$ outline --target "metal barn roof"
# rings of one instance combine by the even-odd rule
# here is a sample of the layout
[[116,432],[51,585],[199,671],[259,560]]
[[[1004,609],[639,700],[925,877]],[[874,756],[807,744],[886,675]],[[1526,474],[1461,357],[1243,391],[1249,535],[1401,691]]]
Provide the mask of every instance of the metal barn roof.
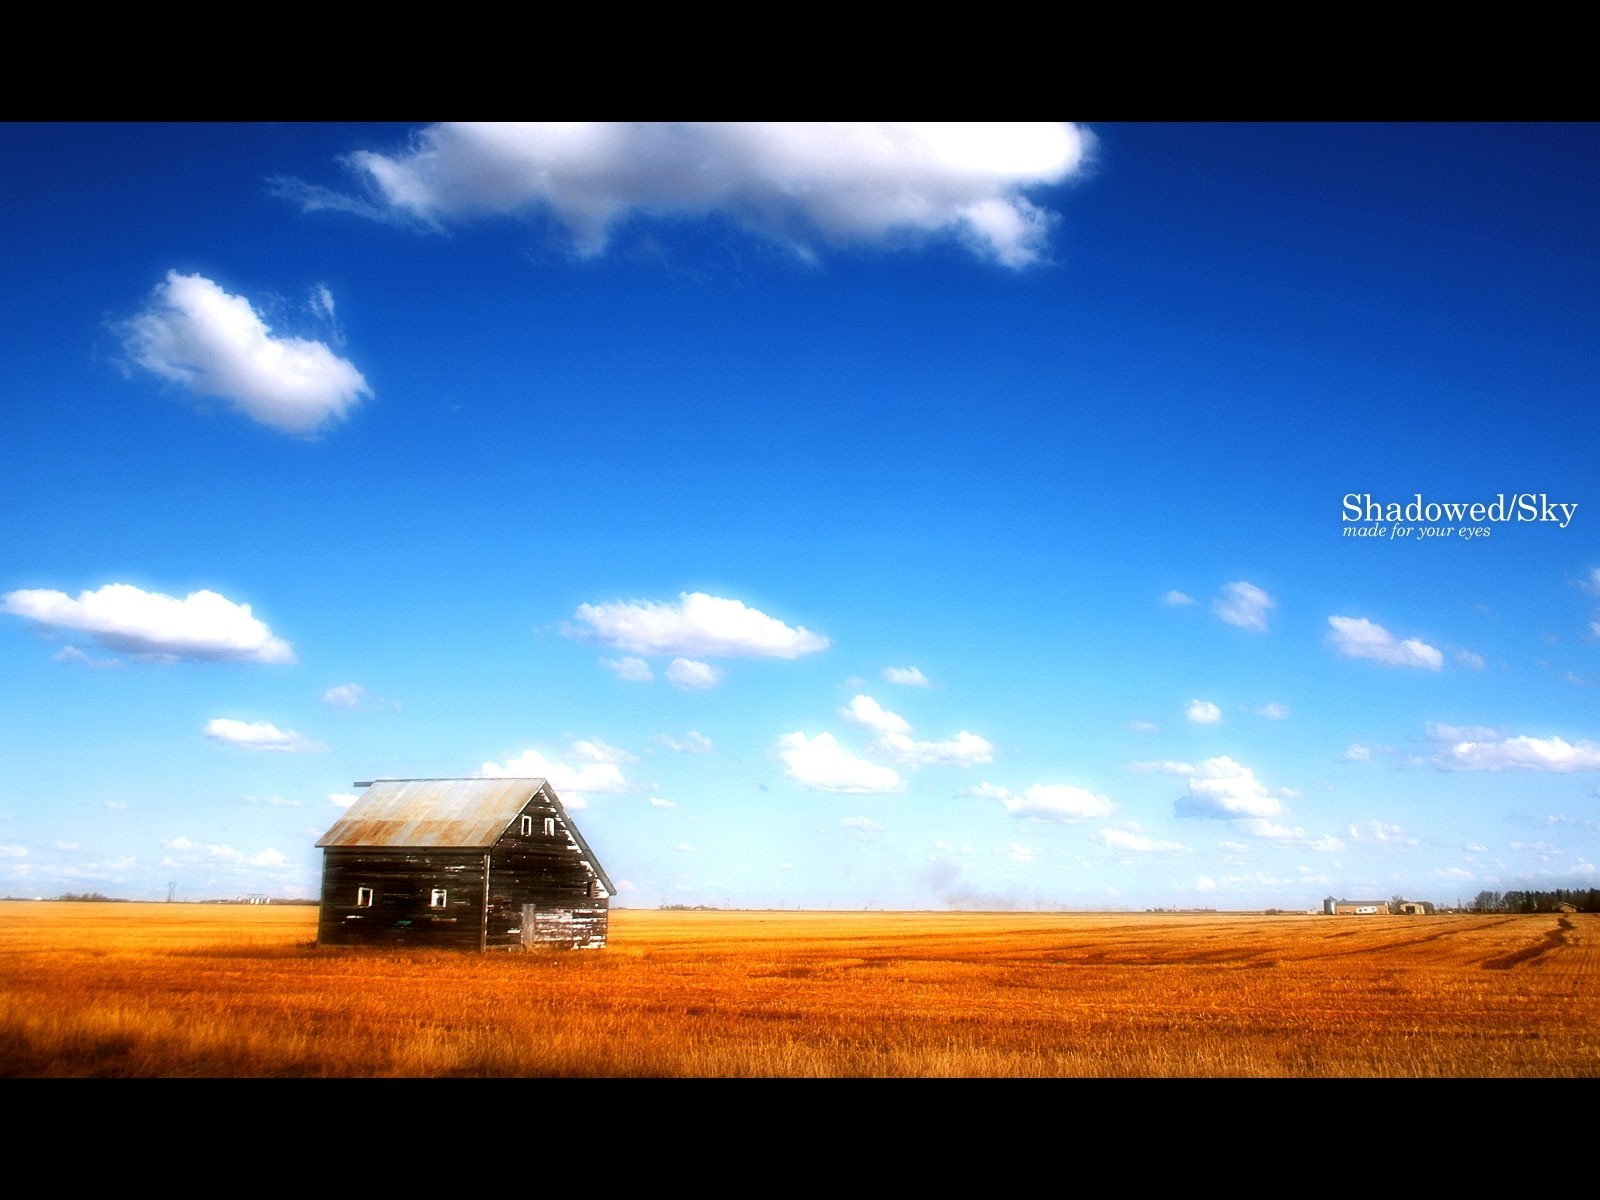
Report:
[[374,781],[316,845],[320,848],[412,848],[487,849],[494,845],[535,794],[543,789],[554,805],[569,833],[610,891],[610,883],[590,849],[546,779],[539,777],[435,779],[385,779]]

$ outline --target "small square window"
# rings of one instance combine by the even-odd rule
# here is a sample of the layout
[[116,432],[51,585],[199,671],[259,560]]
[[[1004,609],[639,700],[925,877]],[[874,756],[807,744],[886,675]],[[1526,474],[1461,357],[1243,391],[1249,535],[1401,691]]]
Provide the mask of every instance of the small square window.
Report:
[[555,832],[555,821],[554,817],[545,817],[543,823],[545,836],[554,836]]
[[374,892],[373,888],[364,886],[357,889],[356,907],[368,908],[373,906],[374,898]]
[[430,906],[435,909],[447,907],[447,890],[443,888],[433,888],[431,893]]
[[525,814],[521,816],[520,831],[522,836],[530,836],[533,834],[534,820],[531,815]]

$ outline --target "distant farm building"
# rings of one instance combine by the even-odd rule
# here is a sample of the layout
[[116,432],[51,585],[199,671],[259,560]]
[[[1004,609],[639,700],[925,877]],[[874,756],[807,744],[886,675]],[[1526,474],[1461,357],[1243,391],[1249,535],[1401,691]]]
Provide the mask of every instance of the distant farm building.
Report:
[[609,899],[616,889],[546,779],[538,778],[386,779],[360,785],[367,789],[316,845],[325,851],[317,941],[327,945],[401,944],[484,950],[539,946],[600,947],[606,943]]
[[1387,914],[1391,911],[1388,900],[1358,900],[1336,899],[1330,896],[1323,900],[1323,913],[1327,915],[1374,915]]

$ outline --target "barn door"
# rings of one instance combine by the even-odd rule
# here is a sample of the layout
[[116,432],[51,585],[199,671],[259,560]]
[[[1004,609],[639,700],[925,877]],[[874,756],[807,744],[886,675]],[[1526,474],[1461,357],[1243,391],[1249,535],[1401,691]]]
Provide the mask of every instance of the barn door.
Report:
[[524,904],[522,910],[522,943],[524,947],[556,945],[570,948],[575,944],[574,915],[570,910],[542,908],[533,904]]

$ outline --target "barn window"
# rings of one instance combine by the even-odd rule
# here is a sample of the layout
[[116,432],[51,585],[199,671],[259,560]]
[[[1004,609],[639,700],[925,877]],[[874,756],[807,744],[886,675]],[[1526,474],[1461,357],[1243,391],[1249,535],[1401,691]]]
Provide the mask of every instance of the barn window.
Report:
[[520,831],[522,836],[531,836],[533,833],[533,823],[534,819],[531,815],[525,814],[521,818],[521,826]]
[[443,888],[433,888],[431,894],[430,907],[435,908],[445,908],[447,905],[447,890]]
[[362,886],[357,888],[356,906],[365,908],[373,906],[374,898],[374,888]]
[[545,817],[543,823],[545,836],[554,836],[555,832],[555,821],[554,817]]

